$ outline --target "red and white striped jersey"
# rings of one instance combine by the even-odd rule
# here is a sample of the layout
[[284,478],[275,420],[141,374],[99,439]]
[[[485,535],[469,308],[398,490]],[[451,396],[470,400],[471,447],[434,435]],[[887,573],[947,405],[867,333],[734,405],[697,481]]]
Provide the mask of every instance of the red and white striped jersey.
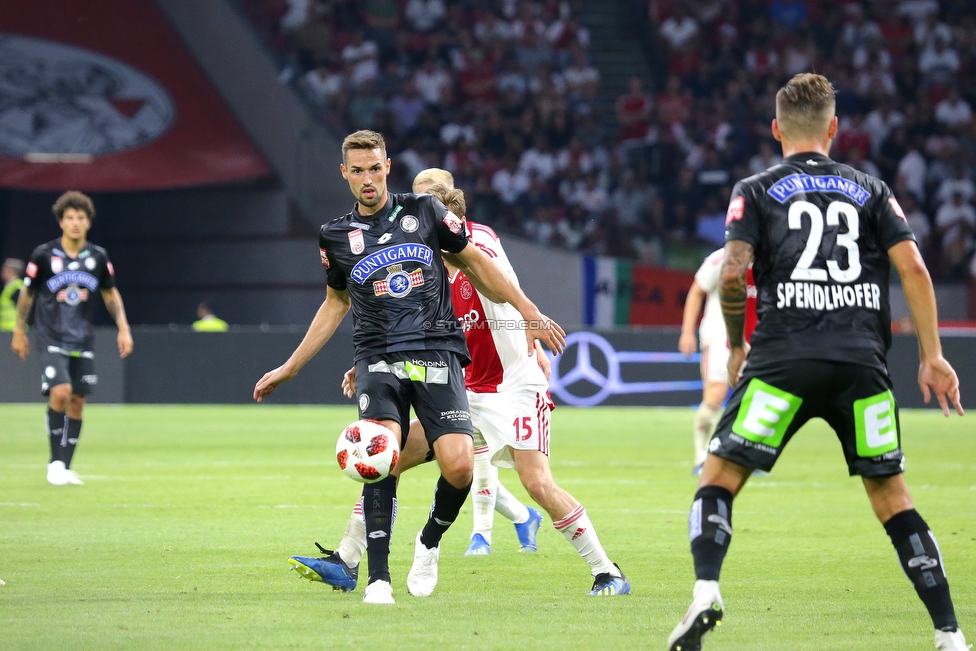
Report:
[[[517,388],[534,388],[544,395],[549,385],[534,353],[528,356],[522,316],[512,305],[495,303],[478,293],[473,284],[460,270],[450,278],[455,315],[463,322],[464,333],[472,362],[465,369],[465,389],[477,393],[492,393]],[[496,234],[491,228],[467,221],[471,242],[496,263],[503,272],[517,284],[518,279]]]

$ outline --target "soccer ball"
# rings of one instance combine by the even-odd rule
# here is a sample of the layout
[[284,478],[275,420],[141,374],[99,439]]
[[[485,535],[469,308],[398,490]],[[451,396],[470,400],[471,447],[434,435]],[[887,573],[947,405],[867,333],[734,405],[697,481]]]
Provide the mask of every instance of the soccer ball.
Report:
[[371,483],[382,480],[387,477],[399,458],[399,446],[395,435],[391,430],[376,420],[363,419],[355,422],[346,427],[339,437],[336,447],[336,454],[339,466],[346,475],[358,482]]

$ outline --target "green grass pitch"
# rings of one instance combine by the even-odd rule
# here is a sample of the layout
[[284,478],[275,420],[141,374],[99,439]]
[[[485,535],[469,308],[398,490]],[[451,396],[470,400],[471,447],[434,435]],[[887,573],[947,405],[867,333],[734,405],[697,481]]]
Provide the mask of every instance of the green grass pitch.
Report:
[[[427,516],[436,474],[432,464],[409,472],[402,483],[391,561],[396,606],[366,606],[361,602],[363,584],[348,595],[300,579],[285,563],[290,554],[315,555],[314,542],[336,545],[359,489],[337,469],[332,452],[339,430],[355,418],[354,408],[89,406],[75,467],[87,485],[54,487],[45,482],[46,447],[42,405],[0,405],[0,580],[0,649],[664,649],[667,635],[688,604],[693,578],[685,521],[696,481],[690,475],[691,409],[557,409],[553,416],[552,463],[557,481],[584,503],[607,551],[630,577],[634,592],[627,597],[589,598],[589,569],[547,520],[539,535],[539,554],[520,554],[512,525],[497,515],[491,556],[463,558],[471,527],[470,502],[442,544],[439,585],[430,599],[411,598],[404,587],[415,536]],[[725,624],[705,641],[708,650],[921,650],[934,648],[929,619],[903,574],[882,527],[875,521],[858,479],[848,478],[838,443],[819,420],[799,433],[770,477],[753,479],[735,504],[733,543],[722,575],[726,612]],[[976,637],[976,430],[969,416],[947,420],[931,412],[902,412],[908,479],[918,508],[939,537],[962,629]],[[502,481],[519,497],[526,496],[513,473],[502,471]]]

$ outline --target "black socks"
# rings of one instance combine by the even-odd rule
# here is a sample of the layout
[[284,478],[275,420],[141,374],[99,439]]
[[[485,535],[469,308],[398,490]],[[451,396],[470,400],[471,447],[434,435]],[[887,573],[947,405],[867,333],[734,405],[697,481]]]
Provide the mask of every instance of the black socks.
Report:
[[727,489],[716,486],[706,486],[697,491],[689,516],[689,529],[696,579],[718,581],[722,565],[732,537],[731,518],[733,496]]
[[66,468],[70,468],[71,463],[80,434],[82,426],[82,420],[77,420],[69,417],[65,419],[66,425],[66,431],[61,440],[62,446],[61,457],[65,464]]
[[447,531],[458,515],[469,493],[471,484],[458,488],[450,484],[442,475],[436,484],[434,500],[428,520],[421,533],[420,541],[430,550],[438,546],[443,534]]
[[61,445],[66,423],[65,413],[56,411],[49,406],[47,411],[46,422],[49,439],[51,457],[50,462],[62,460],[62,452]]
[[384,479],[364,486],[362,503],[367,540],[367,552],[369,573],[368,584],[378,580],[390,581],[389,562],[390,540],[396,515],[396,499],[397,477],[389,476]]
[[939,548],[934,536],[923,519],[916,510],[912,509],[897,514],[884,523],[884,527],[890,538],[905,572],[928,611],[936,629],[943,630],[956,630],[957,623]]

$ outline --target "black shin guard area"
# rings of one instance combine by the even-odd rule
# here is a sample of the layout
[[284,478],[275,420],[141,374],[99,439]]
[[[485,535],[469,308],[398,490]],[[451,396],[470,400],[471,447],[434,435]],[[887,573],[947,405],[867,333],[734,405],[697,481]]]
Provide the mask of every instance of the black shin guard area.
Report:
[[428,520],[421,533],[421,542],[430,549],[438,546],[442,537],[457,517],[470,491],[470,483],[462,488],[453,487],[442,475],[438,480],[435,491],[434,500]]
[[706,486],[697,492],[689,516],[689,528],[691,547],[697,579],[718,581],[723,561],[732,537],[731,517],[733,496],[728,490],[715,486]]
[[367,551],[369,575],[369,583],[378,580],[390,581],[389,565],[390,541],[396,514],[396,477],[390,476],[380,481],[365,485],[363,491],[363,509],[367,541]]
[[939,548],[936,540],[925,521],[916,510],[912,509],[897,514],[884,523],[884,527],[890,538],[905,572],[928,611],[937,630],[955,630],[957,623]]
[[62,460],[69,469],[70,467],[82,428],[82,420],[71,419],[70,417],[66,419],[66,431],[62,439]]
[[51,462],[61,460],[62,451],[61,446],[62,439],[66,422],[65,413],[55,411],[49,407],[47,413],[47,427],[50,445],[51,457]]

